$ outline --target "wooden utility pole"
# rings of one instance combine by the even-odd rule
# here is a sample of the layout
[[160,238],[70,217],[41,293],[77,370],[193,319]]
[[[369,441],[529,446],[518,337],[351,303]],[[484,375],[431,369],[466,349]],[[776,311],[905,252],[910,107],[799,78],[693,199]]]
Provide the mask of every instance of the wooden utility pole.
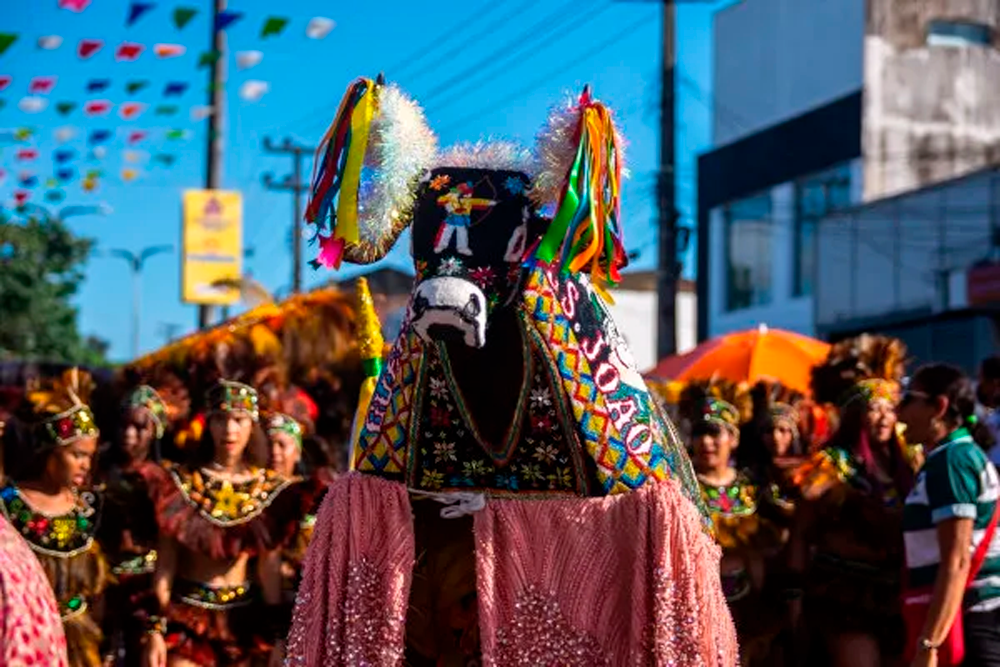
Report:
[[284,191],[293,193],[293,220],[291,229],[292,277],[292,293],[300,293],[302,285],[302,222],[303,218],[302,197],[309,189],[310,183],[303,181],[303,159],[314,153],[315,149],[296,144],[289,138],[285,138],[281,145],[275,145],[269,137],[264,139],[264,151],[271,154],[290,155],[293,160],[293,172],[285,177],[281,182],[276,182],[272,173],[267,173],[262,176],[262,182],[265,188],[274,191]]
[[660,144],[660,160],[657,183],[659,215],[657,291],[658,312],[657,319],[657,357],[662,358],[676,353],[677,314],[676,309],[678,274],[677,247],[677,230],[678,214],[676,204],[675,90],[676,36],[675,0],[662,0],[663,9],[662,24],[662,46]]
[[[222,182],[223,147],[222,135],[225,95],[224,85],[225,79],[225,50],[226,44],[225,31],[217,29],[220,14],[226,9],[226,0],[213,0],[213,15],[210,24],[211,35],[210,39],[211,51],[213,55],[210,70],[208,94],[208,101],[211,111],[208,117],[209,125],[207,135],[205,185],[205,189],[220,189]],[[212,309],[210,305],[200,305],[198,318],[200,330],[210,327]]]

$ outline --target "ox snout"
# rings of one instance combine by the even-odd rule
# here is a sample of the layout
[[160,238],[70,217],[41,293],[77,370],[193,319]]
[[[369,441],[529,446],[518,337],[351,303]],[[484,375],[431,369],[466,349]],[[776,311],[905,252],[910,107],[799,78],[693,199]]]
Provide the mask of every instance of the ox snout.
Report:
[[452,277],[437,277],[425,280],[417,286],[411,304],[411,323],[418,335],[426,342],[458,340],[473,348],[481,348],[485,343],[487,304],[485,296],[478,286],[464,279]]

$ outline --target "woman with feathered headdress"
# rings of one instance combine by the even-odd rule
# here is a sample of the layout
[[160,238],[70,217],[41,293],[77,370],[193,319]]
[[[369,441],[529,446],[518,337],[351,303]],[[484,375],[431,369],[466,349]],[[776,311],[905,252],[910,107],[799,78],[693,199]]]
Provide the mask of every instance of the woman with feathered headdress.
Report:
[[52,585],[62,618],[70,667],[97,667],[102,664],[101,648],[103,635],[95,616],[109,577],[107,563],[95,537],[102,515],[100,498],[89,490],[92,461],[97,450],[99,433],[92,412],[86,403],[91,387],[90,376],[73,368],[60,377],[28,390],[28,409],[19,414],[17,427],[5,435],[6,468],[10,479],[0,491],[0,507],[8,520],[29,543]]
[[779,658],[780,646],[774,641],[783,628],[784,613],[769,577],[769,565],[785,544],[787,530],[776,520],[769,488],[752,468],[739,467],[737,453],[742,446],[741,437],[752,414],[750,394],[747,387],[726,382],[710,382],[690,385],[681,392],[679,407],[688,431],[691,456],[703,498],[712,519],[718,540],[723,549],[721,572],[723,588],[735,621],[740,643],[742,664],[749,666],[772,664]]
[[801,493],[790,557],[794,619],[804,614],[805,626],[816,629],[818,647],[831,656],[835,665],[877,666],[895,658],[901,650],[900,584],[903,556],[900,524],[904,499],[912,487],[919,461],[898,432],[895,412],[906,351],[902,341],[886,337],[866,335],[834,345],[825,363],[813,370],[813,390],[817,401],[836,402],[840,408],[839,424],[829,443],[794,472],[794,480]]

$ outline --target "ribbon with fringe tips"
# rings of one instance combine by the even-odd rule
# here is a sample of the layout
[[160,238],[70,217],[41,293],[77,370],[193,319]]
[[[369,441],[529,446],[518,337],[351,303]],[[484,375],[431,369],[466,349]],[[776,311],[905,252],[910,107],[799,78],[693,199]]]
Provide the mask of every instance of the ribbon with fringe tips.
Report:
[[352,83],[345,94],[333,123],[327,131],[316,152],[310,198],[305,214],[306,222],[317,224],[317,236],[320,250],[317,258],[309,262],[312,267],[339,268],[347,245],[357,243],[359,239],[358,218],[358,191],[372,120],[376,112],[378,84],[370,79],[362,78]]
[[534,254],[535,261],[550,263],[556,260],[560,270],[573,272],[587,271],[599,292],[605,283],[616,284],[621,280],[619,270],[627,264],[622,228],[619,221],[621,168],[619,148],[609,110],[602,104],[591,99],[588,90],[580,98],[580,116],[576,132],[578,139],[577,153],[566,179],[555,216]]

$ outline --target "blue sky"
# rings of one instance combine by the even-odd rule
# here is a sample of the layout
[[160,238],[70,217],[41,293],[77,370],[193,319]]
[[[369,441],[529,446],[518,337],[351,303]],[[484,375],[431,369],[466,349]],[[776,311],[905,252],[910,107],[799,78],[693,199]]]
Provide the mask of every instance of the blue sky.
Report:
[[[264,155],[261,141],[269,136],[280,142],[285,136],[313,146],[329,124],[347,84],[357,76],[373,76],[381,70],[421,102],[443,145],[494,136],[530,143],[552,104],[590,82],[596,95],[612,107],[627,139],[630,176],[623,193],[627,248],[642,252],[632,268],[652,268],[656,263],[653,189],[658,147],[657,116],[661,13],[658,2],[595,0],[503,0],[470,0],[457,7],[469,18],[465,30],[430,44],[461,17],[437,3],[397,0],[357,3],[302,0],[278,4],[268,0],[230,0],[228,7],[244,16],[228,29],[224,187],[244,192],[244,242],[256,251],[245,267],[270,290],[288,289],[291,263],[288,241],[292,214],[291,195],[264,190],[260,178],[268,170],[281,179],[291,167],[290,159]],[[206,104],[207,70],[196,67],[200,53],[208,48],[210,3],[206,0],[161,0],[132,27],[125,26],[129,0],[94,0],[81,14],[58,8],[58,0],[6,0],[2,31],[17,33],[19,38],[0,58],[0,75],[14,78],[1,94],[0,129],[30,127],[37,131],[27,144],[0,143],[0,163],[7,175],[0,187],[0,203],[11,207],[20,171],[31,170],[43,182],[54,174],[53,151],[72,149],[80,156],[72,162],[78,174],[97,167],[104,172],[97,193],[83,193],[79,178],[65,188],[65,205],[105,202],[115,209],[108,217],[73,217],[66,220],[76,232],[96,238],[99,252],[89,262],[78,302],[81,331],[110,340],[112,359],[125,360],[130,353],[131,278],[125,261],[104,256],[101,251],[172,243],[176,252],[149,260],[142,280],[141,352],[164,344],[164,325],[179,325],[179,334],[194,329],[197,308],[180,303],[179,262],[181,191],[203,186],[205,122],[192,120],[189,109]],[[678,195],[684,223],[694,225],[695,156],[710,144],[711,61],[711,3],[678,6]],[[126,122],[115,111],[102,119],[84,116],[83,104],[94,99],[147,104],[144,114]],[[58,76],[46,110],[27,114],[18,107],[35,76]],[[122,181],[126,150],[177,155],[172,167],[144,164],[136,181]],[[87,135],[97,128],[115,132],[101,161],[88,161]],[[509,55],[494,66],[489,64],[449,90],[440,86],[500,48]],[[306,39],[305,26],[313,16],[331,17],[338,25],[323,41]],[[267,80],[271,90],[255,103],[241,99],[238,90],[246,80]],[[125,41],[143,44],[147,50],[134,62],[115,62],[114,49]],[[291,19],[281,36],[260,39],[261,27],[271,14]],[[562,30],[522,35],[554,11],[566,17]],[[237,71],[234,53],[247,50],[262,51],[264,60],[251,70]],[[170,18],[178,6],[198,7],[200,13],[181,32]],[[153,56],[153,45],[162,43],[186,46],[185,55],[164,61]],[[104,39],[103,49],[86,61],[75,53],[80,39]],[[384,261],[391,266],[409,266],[405,237]],[[163,87],[174,80],[190,84],[182,96],[163,99]],[[332,273],[306,267],[306,287],[331,279]],[[64,38],[57,50],[39,50],[37,38],[53,34]],[[74,127],[77,137],[63,146],[55,138],[57,128]],[[152,112],[160,103],[180,106],[176,117],[159,117]],[[110,79],[110,87],[102,93],[86,92],[91,79]],[[17,148],[38,148],[38,160],[18,162]],[[171,128],[189,130],[189,139],[170,142],[163,135]],[[148,138],[133,147],[125,144],[132,130],[147,130]],[[77,109],[63,118],[54,107],[61,101],[77,102]],[[126,94],[125,85],[137,79],[151,84],[133,95]],[[596,49],[631,26],[631,30],[607,49]],[[32,189],[32,202],[42,203],[45,187]],[[346,277],[357,272],[352,266],[341,273]]]

